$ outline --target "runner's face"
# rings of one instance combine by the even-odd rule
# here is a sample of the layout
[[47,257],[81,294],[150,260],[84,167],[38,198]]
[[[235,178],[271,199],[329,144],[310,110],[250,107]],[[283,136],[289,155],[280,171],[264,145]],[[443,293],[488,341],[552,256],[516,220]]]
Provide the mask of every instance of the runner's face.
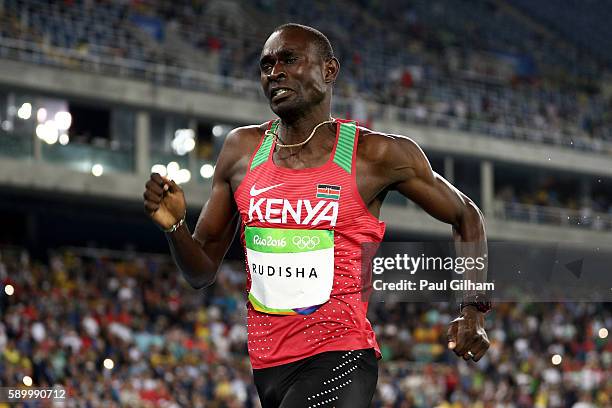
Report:
[[301,111],[319,103],[324,99],[327,87],[324,75],[325,66],[323,59],[319,56],[317,48],[307,33],[297,29],[289,29],[273,33],[266,42],[262,51],[260,62],[261,81],[263,90],[269,101],[271,109],[279,116]]

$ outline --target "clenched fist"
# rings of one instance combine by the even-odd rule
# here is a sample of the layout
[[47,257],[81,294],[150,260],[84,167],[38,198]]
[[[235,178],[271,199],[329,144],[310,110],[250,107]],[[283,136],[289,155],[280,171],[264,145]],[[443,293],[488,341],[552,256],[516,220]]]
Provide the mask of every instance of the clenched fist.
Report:
[[471,306],[467,306],[463,310],[460,317],[456,318],[450,323],[447,334],[448,338],[448,347],[454,351],[457,356],[462,357],[466,360],[478,361],[484,356],[490,345],[490,341],[484,328],[484,314]]
[[162,229],[167,230],[177,223],[184,217],[186,210],[186,203],[182,189],[173,181],[162,176],[157,173],[152,173],[145,186],[145,191],[143,194],[145,212],[153,221],[156,225]]

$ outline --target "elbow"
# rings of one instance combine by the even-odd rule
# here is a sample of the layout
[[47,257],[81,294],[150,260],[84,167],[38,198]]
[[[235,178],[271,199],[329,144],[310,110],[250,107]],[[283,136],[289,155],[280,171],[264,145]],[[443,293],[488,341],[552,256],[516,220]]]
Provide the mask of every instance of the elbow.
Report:
[[205,289],[213,285],[216,279],[216,275],[217,269],[211,272],[205,272],[201,271],[197,273],[188,274],[184,272],[183,275],[188,284],[194,289],[197,290]]
[[189,282],[191,283],[189,283],[193,290],[201,290],[206,289],[211,286],[212,286],[213,282],[197,283]]
[[485,221],[483,214],[476,204],[471,201],[468,201],[465,206],[457,229],[463,241],[467,241],[472,242],[486,240]]
[[215,261],[205,256],[200,258],[195,262],[188,264],[184,264],[178,265],[181,271],[183,276],[187,282],[193,289],[198,290],[207,288],[213,285],[216,279],[216,276],[220,266],[220,261]]
[[190,279],[186,278],[187,281],[190,286],[195,290],[200,290],[205,289],[213,285],[215,281],[215,277],[214,276],[210,279]]
[[467,211],[470,215],[474,223],[480,226],[482,230],[484,230],[485,220],[484,215],[480,209],[474,202],[470,202],[467,206]]

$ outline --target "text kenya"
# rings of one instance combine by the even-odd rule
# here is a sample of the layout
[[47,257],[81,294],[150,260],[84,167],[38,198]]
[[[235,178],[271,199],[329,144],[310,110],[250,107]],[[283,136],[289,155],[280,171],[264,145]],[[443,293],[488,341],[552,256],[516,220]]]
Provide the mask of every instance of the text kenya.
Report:
[[294,207],[290,201],[286,199],[260,198],[256,202],[254,197],[250,199],[248,217],[251,222],[255,214],[260,222],[286,224],[289,216],[298,224],[315,226],[324,221],[329,221],[331,226],[335,226],[337,221],[339,202],[333,201],[319,200],[313,208],[309,199],[299,199]]

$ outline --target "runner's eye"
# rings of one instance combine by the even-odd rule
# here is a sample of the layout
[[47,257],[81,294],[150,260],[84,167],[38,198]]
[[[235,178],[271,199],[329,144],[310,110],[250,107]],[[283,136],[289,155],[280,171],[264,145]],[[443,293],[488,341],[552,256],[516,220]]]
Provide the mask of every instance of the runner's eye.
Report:
[[273,63],[269,58],[263,58],[260,62],[260,69],[265,72],[266,71],[270,71],[268,70],[272,69]]

